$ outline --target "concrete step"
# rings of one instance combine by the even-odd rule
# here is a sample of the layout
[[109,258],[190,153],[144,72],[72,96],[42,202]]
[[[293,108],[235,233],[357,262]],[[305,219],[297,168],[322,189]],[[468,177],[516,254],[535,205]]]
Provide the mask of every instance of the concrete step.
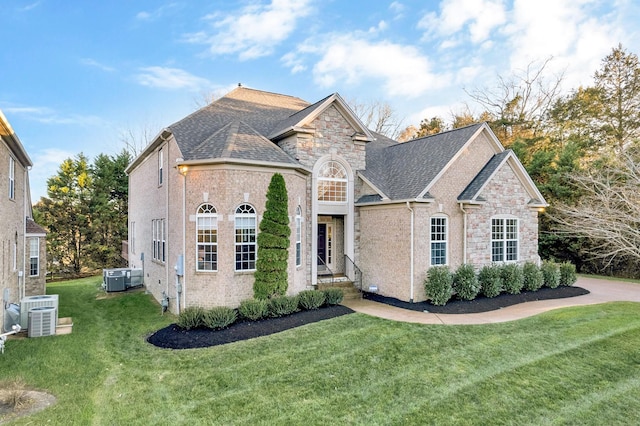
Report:
[[338,288],[342,290],[344,295],[344,299],[349,300],[359,299],[362,297],[360,291],[355,287],[351,281],[347,280],[348,281],[335,281],[332,283],[324,283],[318,282],[318,289],[323,290],[329,288]]

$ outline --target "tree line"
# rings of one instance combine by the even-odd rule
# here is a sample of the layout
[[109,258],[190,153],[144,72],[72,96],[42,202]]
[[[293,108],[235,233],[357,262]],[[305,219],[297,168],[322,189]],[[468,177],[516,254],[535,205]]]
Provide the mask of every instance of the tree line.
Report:
[[121,254],[122,241],[127,240],[128,182],[125,170],[132,158],[126,149],[116,155],[98,154],[92,164],[82,152],[73,158],[68,158],[60,165],[57,174],[47,179],[47,197],[42,197],[34,206],[34,219],[48,230],[47,241],[47,255],[48,271],[53,274],[74,275],[103,268],[126,266]]

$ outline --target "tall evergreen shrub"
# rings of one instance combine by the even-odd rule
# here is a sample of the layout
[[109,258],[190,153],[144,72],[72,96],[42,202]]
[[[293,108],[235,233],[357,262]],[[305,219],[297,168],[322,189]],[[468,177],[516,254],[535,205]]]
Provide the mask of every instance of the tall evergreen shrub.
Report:
[[288,274],[287,270],[288,254],[288,249],[290,245],[290,232],[288,210],[288,196],[285,182],[282,174],[276,173],[272,177],[266,196],[266,206],[264,214],[259,226],[257,241],[258,246],[254,287],[254,297],[258,299],[265,299],[277,295],[285,295],[288,285]]
[[463,300],[474,300],[480,289],[480,285],[478,281],[477,274],[472,264],[463,264],[456,270],[453,281],[454,290],[458,297]]

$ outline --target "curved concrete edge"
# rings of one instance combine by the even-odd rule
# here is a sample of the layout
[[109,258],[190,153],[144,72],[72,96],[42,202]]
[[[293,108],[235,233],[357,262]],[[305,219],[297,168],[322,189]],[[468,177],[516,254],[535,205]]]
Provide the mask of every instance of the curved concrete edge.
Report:
[[523,303],[488,312],[469,314],[439,314],[407,310],[368,300],[347,300],[341,303],[357,312],[390,320],[412,323],[461,325],[466,324],[483,324],[505,322],[525,318],[555,309],[574,306],[597,304],[618,301],[640,302],[640,284],[601,278],[585,277],[579,277],[575,285],[589,290],[590,294],[568,298],[545,300]]

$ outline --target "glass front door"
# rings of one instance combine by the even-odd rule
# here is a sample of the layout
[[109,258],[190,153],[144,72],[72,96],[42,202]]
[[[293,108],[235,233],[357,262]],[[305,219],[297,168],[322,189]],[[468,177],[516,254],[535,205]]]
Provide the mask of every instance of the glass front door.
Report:
[[333,268],[333,225],[329,223],[318,223],[318,230],[317,249],[318,257],[318,270],[322,270],[325,266],[329,268]]

